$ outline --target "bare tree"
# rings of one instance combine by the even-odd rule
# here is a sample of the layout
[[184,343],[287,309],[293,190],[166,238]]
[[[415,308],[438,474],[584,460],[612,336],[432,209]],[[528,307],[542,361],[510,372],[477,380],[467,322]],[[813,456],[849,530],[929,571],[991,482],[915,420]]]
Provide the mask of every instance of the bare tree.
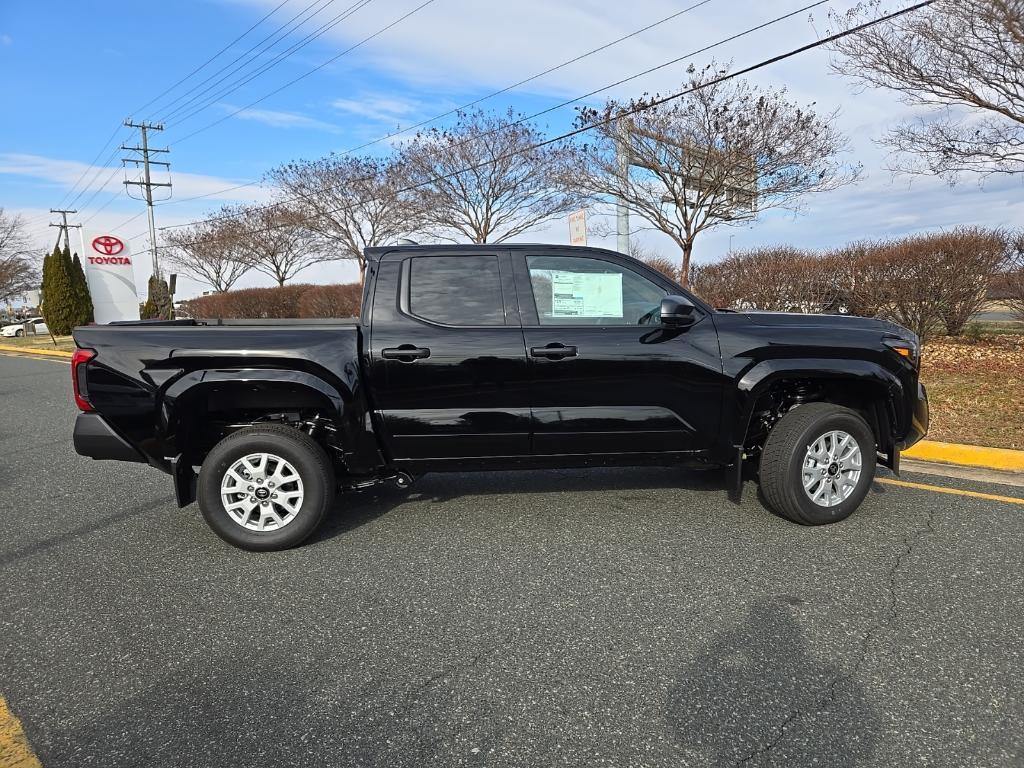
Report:
[[[864,85],[890,89],[899,93],[907,104],[927,110],[925,118],[904,122],[891,130],[885,140],[895,151],[894,168],[903,172],[937,174],[952,182],[965,172],[987,175],[1024,172],[1024,91],[1020,75],[1024,54],[1024,2],[1020,0],[939,0],[934,5],[837,41],[833,46],[840,55],[832,68]],[[862,3],[832,20],[845,27],[866,21],[882,13],[879,0]]]
[[19,296],[32,289],[38,288],[40,283],[37,255],[32,253],[29,246],[29,239],[22,216],[9,214],[0,207],[0,302],[6,302]]
[[210,285],[218,293],[229,291],[232,287],[251,267],[245,260],[239,233],[240,227],[231,218],[223,218],[223,214],[230,213],[230,209],[223,209],[214,220],[202,222],[186,228],[168,233],[164,239],[164,252],[167,260],[178,267],[181,272],[198,281]]
[[575,149],[567,144],[536,147],[545,138],[538,128],[518,118],[511,112],[500,114],[478,111],[460,114],[454,126],[420,133],[401,148],[401,162],[410,188],[415,188],[428,225],[440,235],[453,239],[464,237],[475,243],[499,242],[519,235],[551,219],[568,213],[580,204],[579,195],[566,184],[565,168]]
[[[764,90],[738,79],[718,82],[726,70],[712,64],[699,71],[691,66],[685,96],[663,104],[655,104],[657,96],[624,103],[609,101],[601,111],[585,107],[578,116],[581,126],[592,125],[597,139],[571,174],[595,200],[607,202],[618,197],[629,210],[672,238],[682,251],[680,281],[687,286],[694,242],[701,232],[723,224],[748,223],[758,212],[775,207],[799,210],[804,195],[834,189],[855,180],[860,169],[840,162],[839,156],[846,148],[846,139],[832,127],[834,115],[818,116],[810,107],[802,108],[787,100],[785,91]],[[618,164],[624,154],[629,163]]]
[[281,286],[305,269],[316,264],[338,259],[337,255],[323,250],[315,233],[307,227],[304,217],[297,211],[282,204],[244,206],[228,211],[231,216],[231,236],[237,243],[238,257],[244,264],[271,277]]
[[365,271],[364,248],[392,243],[401,237],[415,232],[420,227],[422,216],[417,204],[419,197],[401,189],[402,175],[398,171],[396,161],[369,158],[343,157],[332,154],[319,159],[290,162],[272,170],[268,177],[295,200],[293,206],[303,217],[307,226],[338,250],[338,258],[355,260],[358,264],[361,282]]

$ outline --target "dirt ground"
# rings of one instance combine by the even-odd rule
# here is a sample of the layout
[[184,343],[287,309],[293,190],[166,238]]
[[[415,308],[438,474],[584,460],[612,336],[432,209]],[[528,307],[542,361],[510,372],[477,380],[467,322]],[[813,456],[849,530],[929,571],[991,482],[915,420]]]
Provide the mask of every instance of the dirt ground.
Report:
[[1000,334],[986,337],[974,343],[958,338],[937,338],[925,343],[922,359],[922,379],[928,389],[931,414],[931,424],[928,439],[1024,450],[1024,334]]

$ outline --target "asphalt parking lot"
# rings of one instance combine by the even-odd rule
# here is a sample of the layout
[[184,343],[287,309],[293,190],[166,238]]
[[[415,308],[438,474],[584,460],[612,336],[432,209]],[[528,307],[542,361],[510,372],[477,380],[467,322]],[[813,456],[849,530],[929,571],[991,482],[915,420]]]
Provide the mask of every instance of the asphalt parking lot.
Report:
[[[727,502],[720,474],[647,469],[426,476],[408,492],[387,489],[346,497],[320,535],[296,551],[255,555],[229,548],[208,530],[194,507],[177,510],[168,478],[145,466],[92,462],[74,454],[69,441],[74,414],[66,363],[0,355],[0,690],[44,766],[555,766],[852,765],[1006,766],[1024,763],[1024,505],[881,484],[851,520],[829,528],[800,528],[767,513],[748,484],[742,505]],[[911,481],[1018,497],[1024,488],[904,474]]]

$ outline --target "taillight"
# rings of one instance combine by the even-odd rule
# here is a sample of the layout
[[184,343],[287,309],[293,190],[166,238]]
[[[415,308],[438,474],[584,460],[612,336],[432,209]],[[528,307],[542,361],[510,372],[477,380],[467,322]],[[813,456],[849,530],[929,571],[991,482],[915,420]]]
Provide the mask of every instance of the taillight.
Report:
[[95,350],[91,349],[76,348],[72,356],[71,367],[74,398],[77,406],[83,413],[95,410],[88,399],[88,391],[86,377],[87,368],[86,364],[96,356]]

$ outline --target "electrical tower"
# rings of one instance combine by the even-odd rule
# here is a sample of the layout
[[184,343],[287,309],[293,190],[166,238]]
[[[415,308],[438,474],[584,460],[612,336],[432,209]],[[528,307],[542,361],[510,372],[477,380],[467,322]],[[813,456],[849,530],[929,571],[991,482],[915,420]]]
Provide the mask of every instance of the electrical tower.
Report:
[[78,228],[81,236],[81,225],[69,225],[67,218],[69,214],[76,214],[78,210],[62,209],[50,209],[51,213],[61,215],[62,223],[50,223],[49,226],[59,228],[56,245],[59,247],[62,234],[63,235],[65,247],[70,251],[69,240],[69,228]]
[[[126,165],[130,163],[142,168],[142,177],[137,180],[125,180],[126,189],[131,197],[131,186],[139,187],[142,191],[143,197],[138,199],[144,200],[147,205],[151,255],[153,275],[159,279],[160,275],[157,253],[155,220],[154,219],[154,189],[167,188],[169,199],[171,184],[169,177],[170,162],[152,160],[150,155],[169,152],[168,148],[156,149],[149,147],[148,131],[163,131],[163,125],[145,122],[136,123],[129,119],[124,122],[125,127],[140,129],[140,146],[121,146],[121,150],[139,153],[141,157],[123,158],[122,163]],[[155,165],[163,167],[168,174],[168,180],[164,182],[153,182],[150,167]]]

